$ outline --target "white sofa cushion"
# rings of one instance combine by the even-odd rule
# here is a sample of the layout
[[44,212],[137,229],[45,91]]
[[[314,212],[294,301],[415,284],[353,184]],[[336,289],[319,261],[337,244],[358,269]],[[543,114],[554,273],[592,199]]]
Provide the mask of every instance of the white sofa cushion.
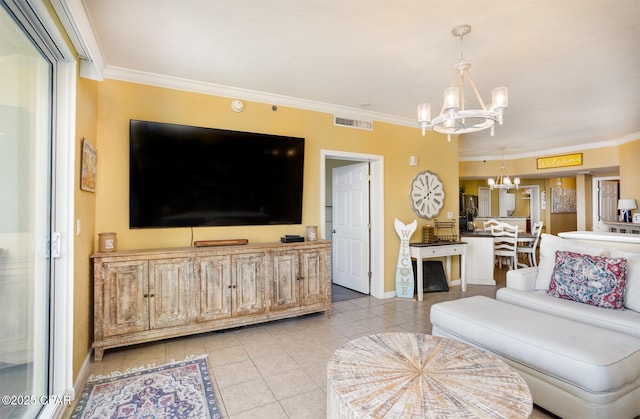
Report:
[[[640,376],[640,338],[627,335],[609,330],[509,304],[482,296],[476,296],[435,304],[431,308],[430,317],[435,335],[454,337],[483,348],[567,382],[591,393],[615,391],[637,381]],[[565,301],[574,305],[581,305],[574,302]]]
[[596,256],[609,256],[609,250],[600,246],[580,243],[569,239],[565,239],[549,234],[545,233],[541,235],[540,248],[540,262],[538,266],[538,273],[536,279],[536,290],[548,290],[555,265],[555,255],[556,251],[568,251]]
[[553,315],[559,318],[564,318],[601,327],[634,336],[640,338],[640,313],[635,311],[626,309],[620,310],[610,310],[569,300],[548,296],[545,291],[526,291],[510,288],[499,288],[496,293],[497,300]]
[[631,251],[612,248],[611,251],[611,256],[617,258],[621,257],[627,259],[627,280],[625,294],[625,307],[640,313],[640,253]]

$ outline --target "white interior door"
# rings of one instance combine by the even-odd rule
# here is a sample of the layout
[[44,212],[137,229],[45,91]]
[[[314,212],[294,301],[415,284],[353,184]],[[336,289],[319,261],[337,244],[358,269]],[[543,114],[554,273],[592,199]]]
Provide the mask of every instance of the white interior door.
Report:
[[365,162],[334,168],[332,176],[333,181],[333,212],[332,216],[333,224],[333,282],[337,284],[366,294],[370,294],[369,267],[370,263],[369,204],[369,162]]
[[618,186],[619,182],[616,180],[601,180],[599,183],[599,214],[601,222],[619,222],[618,215],[617,205],[618,197]]
[[491,217],[491,192],[490,188],[486,187],[478,187],[478,194],[479,196],[478,201],[478,217]]
[[538,185],[529,186],[530,190],[530,213],[531,226],[540,221],[540,191]]

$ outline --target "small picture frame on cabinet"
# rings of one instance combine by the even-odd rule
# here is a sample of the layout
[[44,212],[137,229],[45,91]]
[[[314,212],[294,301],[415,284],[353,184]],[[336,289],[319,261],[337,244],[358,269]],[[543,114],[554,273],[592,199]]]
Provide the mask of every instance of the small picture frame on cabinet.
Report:
[[82,143],[81,171],[80,189],[91,192],[95,192],[97,175],[97,150],[90,142],[83,138]]

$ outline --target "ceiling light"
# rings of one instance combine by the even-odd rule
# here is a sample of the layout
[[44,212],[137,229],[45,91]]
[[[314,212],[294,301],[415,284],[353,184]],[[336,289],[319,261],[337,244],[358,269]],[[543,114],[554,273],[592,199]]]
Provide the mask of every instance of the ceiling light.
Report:
[[503,155],[504,146],[501,147],[502,161],[500,167],[501,171],[500,175],[495,178],[488,178],[488,184],[491,190],[496,189],[504,189],[508,190],[514,188],[518,189],[520,182],[520,177],[515,177],[512,181],[509,175],[505,175],[504,154]]
[[[451,134],[460,134],[474,132],[490,128],[493,136],[496,121],[502,126],[503,118],[503,111],[508,108],[508,89],[504,87],[498,87],[492,90],[492,103],[487,107],[482,99],[472,78],[470,72],[471,64],[464,61],[463,44],[463,37],[471,31],[471,25],[459,25],[452,29],[452,35],[460,38],[460,59],[454,67],[454,74],[451,84],[444,92],[444,102],[440,114],[431,121],[431,111],[430,104],[424,103],[418,105],[418,121],[422,129],[423,137],[427,128],[448,135],[449,142]],[[479,109],[466,109],[465,92],[465,79],[468,81],[475,94],[479,105]]]

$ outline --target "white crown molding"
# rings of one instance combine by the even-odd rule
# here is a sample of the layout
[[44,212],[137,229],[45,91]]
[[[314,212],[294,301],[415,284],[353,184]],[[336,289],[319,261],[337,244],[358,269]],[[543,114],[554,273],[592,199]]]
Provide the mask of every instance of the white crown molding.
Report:
[[[636,132],[617,139],[605,140],[598,142],[545,150],[536,152],[517,154],[505,154],[504,157],[510,160],[514,159],[540,157],[546,155],[581,152],[585,150],[618,146],[626,143],[640,139],[640,132]],[[486,155],[486,156],[463,158],[459,158],[460,162],[493,160],[500,160],[503,158],[499,155]]]
[[[419,129],[415,119],[391,115],[309,100],[268,93],[211,83],[192,80],[112,66],[108,66],[103,70],[105,78],[185,91],[251,101],[314,111],[359,119],[364,119],[382,122]],[[504,155],[509,159],[539,157],[543,155],[578,152],[589,149],[617,146],[640,138],[640,132],[616,139],[540,151],[528,153]],[[488,155],[479,157],[459,158],[459,161],[501,160],[501,156]]]
[[94,34],[91,24],[81,0],[51,0],[51,3],[58,16],[78,55],[80,62],[80,76],[86,78],[99,81],[104,79],[103,73],[104,65],[101,50]]
[[281,95],[192,80],[146,72],[111,66],[107,66],[104,71],[105,78],[180,90],[231,98],[308,110],[331,114],[336,114],[343,117],[372,120],[416,128],[419,127],[414,119],[379,113],[359,109]]

